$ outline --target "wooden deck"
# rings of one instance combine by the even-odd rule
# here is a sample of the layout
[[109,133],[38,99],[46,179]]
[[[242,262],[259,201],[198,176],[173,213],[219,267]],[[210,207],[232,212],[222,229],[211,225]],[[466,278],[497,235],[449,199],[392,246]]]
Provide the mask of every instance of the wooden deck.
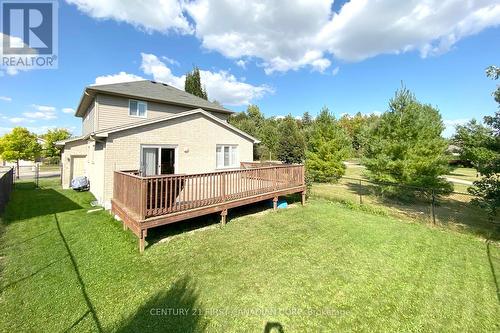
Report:
[[138,236],[140,251],[144,251],[144,242],[147,235],[147,230],[154,227],[213,213],[221,213],[221,223],[224,225],[228,209],[264,200],[273,199],[275,210],[277,201],[279,196],[295,193],[302,193],[302,203],[304,203],[306,189],[303,165],[276,165],[261,167],[253,163],[251,166],[245,164],[246,169],[240,169],[198,174],[185,174],[142,177],[135,171],[114,171],[114,189],[112,203],[112,212],[123,221],[124,229],[129,229]]

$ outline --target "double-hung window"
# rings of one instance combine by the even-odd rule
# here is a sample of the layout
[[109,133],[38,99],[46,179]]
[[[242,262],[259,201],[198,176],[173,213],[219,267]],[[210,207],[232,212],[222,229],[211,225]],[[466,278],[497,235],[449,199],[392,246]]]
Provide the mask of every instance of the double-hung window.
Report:
[[216,150],[216,166],[219,170],[219,168],[231,168],[238,167],[238,153],[237,149],[238,149],[237,145],[217,145]]
[[143,101],[133,100],[129,100],[129,114],[130,116],[141,117],[146,118],[147,106],[147,102]]

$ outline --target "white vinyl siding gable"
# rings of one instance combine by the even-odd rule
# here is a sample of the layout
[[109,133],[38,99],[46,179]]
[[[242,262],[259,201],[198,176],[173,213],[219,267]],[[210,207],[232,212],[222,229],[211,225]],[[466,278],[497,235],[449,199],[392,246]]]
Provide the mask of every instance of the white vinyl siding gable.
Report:
[[129,116],[144,118],[147,118],[147,102],[143,101],[135,100],[129,100]]
[[239,162],[238,159],[238,145],[216,145],[216,168],[218,169],[229,168],[233,168],[238,167]]

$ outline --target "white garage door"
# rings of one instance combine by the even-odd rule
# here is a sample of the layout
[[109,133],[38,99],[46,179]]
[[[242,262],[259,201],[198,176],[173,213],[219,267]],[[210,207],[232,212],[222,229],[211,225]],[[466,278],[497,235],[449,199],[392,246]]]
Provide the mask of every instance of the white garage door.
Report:
[[84,156],[72,156],[71,161],[71,179],[73,179],[80,176],[84,176],[85,174],[85,161],[86,157]]

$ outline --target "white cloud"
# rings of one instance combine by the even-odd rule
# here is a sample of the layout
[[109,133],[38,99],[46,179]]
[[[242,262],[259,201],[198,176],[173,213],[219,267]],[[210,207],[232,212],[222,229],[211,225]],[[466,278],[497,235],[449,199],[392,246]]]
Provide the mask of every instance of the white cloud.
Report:
[[396,54],[416,50],[420,51],[422,57],[448,51],[456,42],[465,37],[478,32],[488,27],[500,24],[500,3],[496,0],[481,0],[473,1],[451,0],[447,1],[429,0],[394,1],[389,0],[379,1],[352,0],[343,6],[339,13],[334,15],[317,36],[317,41],[321,44],[327,45],[327,50],[339,58],[352,61],[357,61],[385,53],[391,53]]
[[146,2],[138,0],[109,0],[105,1],[99,0],[65,0],[70,4],[76,5],[79,10],[96,19],[112,19],[121,22],[126,22],[136,27],[144,30],[148,32],[156,31],[165,32],[169,30],[174,30],[183,33],[190,33],[192,30],[187,19],[182,12],[182,5],[179,1],[173,0],[149,0]]
[[278,2],[260,1],[231,3],[223,0],[199,0],[187,5],[187,10],[196,23],[196,34],[201,40],[205,48],[217,51],[229,58],[254,57],[262,59],[265,72],[284,71],[309,66],[318,71],[323,71],[331,65],[327,58],[328,54],[338,58],[350,61],[357,61],[385,53],[400,53],[418,49],[423,57],[448,51],[460,39],[500,23],[500,5],[498,0],[481,0],[473,1],[451,0],[447,1],[429,0],[413,0],[405,1],[383,0],[378,1],[352,0],[345,4],[338,13],[331,13],[332,0],[314,0],[310,1],[294,0],[288,1],[285,6]]
[[101,85],[117,83],[135,81],[141,80],[145,79],[141,77],[134,74],[130,74],[122,71],[117,74],[111,75],[106,75],[97,77],[93,85]]
[[147,75],[153,76],[154,80],[163,82],[182,90],[184,89],[185,74],[179,77],[175,75],[167,65],[159,59],[156,55],[152,54],[141,53],[142,60],[140,68]]
[[235,62],[237,66],[242,67],[240,68],[246,69],[246,67],[247,61],[243,60],[244,59],[240,59]]
[[[27,71],[31,69],[29,67],[25,67],[20,65],[21,66],[11,66],[4,68],[0,72],[0,77],[6,74],[12,76],[16,75],[22,71]],[[10,45],[14,47],[26,47],[26,45],[21,38],[4,34],[0,32],[0,41],[3,41],[5,39],[10,39]],[[37,54],[36,50],[32,49],[26,50],[27,54]],[[0,54],[3,54],[3,42],[0,42]]]
[[456,126],[460,125],[464,125],[472,119],[464,118],[460,118],[462,119],[447,119],[443,120],[444,126],[445,124],[445,129],[443,132],[443,136],[447,138],[452,137],[455,132],[455,130]]
[[56,108],[52,106],[48,106],[42,105],[32,104],[31,106],[37,110],[43,112],[50,113],[54,113],[56,109]]
[[35,120],[29,119],[28,119],[21,117],[13,117],[3,116],[2,114],[1,119],[2,119],[9,122],[13,124],[28,123],[33,123],[34,121]]
[[101,19],[112,19],[121,22],[126,22],[134,26],[149,32],[155,31],[166,32],[171,29],[183,33],[190,33],[192,29],[182,10],[182,4],[176,0],[148,0],[147,2],[139,0],[65,0],[70,4],[76,5],[79,10],[94,18]]
[[76,111],[72,108],[63,108],[60,110],[64,113],[70,114],[74,114],[75,112]]
[[396,54],[413,51],[418,51],[422,57],[440,54],[449,50],[461,39],[500,24],[500,0],[408,0],[404,1],[390,0],[350,0],[337,12],[332,11],[333,0],[290,0],[285,2],[261,0],[247,1],[212,0],[151,0],[146,6],[139,0],[118,1],[82,0],[67,0],[92,17],[127,22],[145,30],[166,32],[172,29],[182,33],[193,33],[200,39],[203,47],[235,60],[239,66],[243,66],[242,58],[256,60],[267,74],[295,70],[306,67],[322,72],[329,68],[334,58],[350,61],[359,61],[382,54]]
[[340,69],[338,66],[333,69],[331,74],[334,76],[335,76],[339,73]]
[[[237,79],[234,75],[226,71],[222,71],[215,72],[204,70],[200,70],[201,80],[207,90],[208,95],[211,100],[216,100],[225,105],[248,105],[254,100],[261,98],[268,93],[272,93],[273,89],[265,85],[255,86]],[[180,89],[184,89],[185,75],[180,76],[176,76],[166,64],[159,59],[156,55],[141,53],[142,59],[141,68],[145,74],[153,76],[154,80],[163,82]]]
[[12,123],[17,124],[22,122],[25,121],[25,118],[17,117],[11,117],[13,118],[8,118],[8,120]]
[[330,65],[330,61],[323,57],[323,52],[315,45],[311,37],[315,36],[328,21],[330,14],[331,0],[288,0],[285,5],[279,1],[245,1],[235,2],[211,0],[199,0],[186,5],[187,11],[196,23],[196,36],[202,40],[202,44],[205,48],[217,51],[227,57],[235,59],[243,57],[256,57],[262,59],[264,69],[268,74],[278,71],[294,70],[310,64],[316,70],[322,71]]
[[12,98],[7,96],[0,96],[0,100],[10,102],[12,101]]
[[42,105],[33,104],[31,106],[37,111],[33,112],[24,112],[23,115],[28,118],[37,119],[48,120],[57,118],[56,113],[55,115],[56,108],[52,106],[48,106]]
[[172,65],[179,66],[180,64],[179,62],[174,59],[164,56],[162,56],[161,59],[165,62]]
[[40,112],[24,112],[23,115],[29,118],[40,119],[51,120],[49,119],[54,119],[58,118],[53,114],[51,113]]

